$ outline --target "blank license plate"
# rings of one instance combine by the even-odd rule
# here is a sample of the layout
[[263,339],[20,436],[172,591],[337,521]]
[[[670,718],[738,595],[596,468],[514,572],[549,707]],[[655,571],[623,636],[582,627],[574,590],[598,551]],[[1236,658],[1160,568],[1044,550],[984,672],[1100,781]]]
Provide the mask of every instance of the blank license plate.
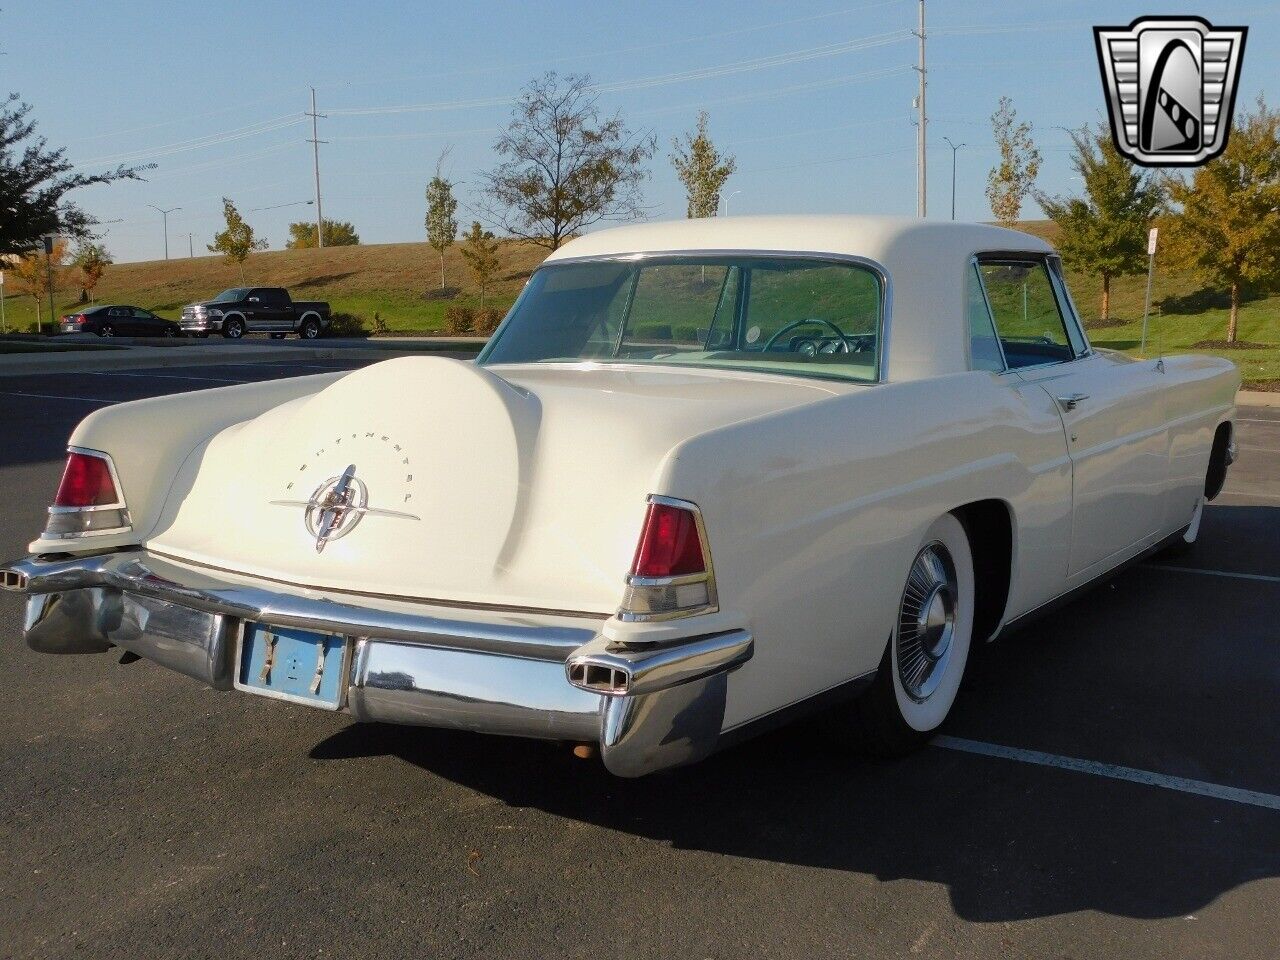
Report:
[[340,708],[345,694],[348,640],[342,636],[255,623],[245,623],[237,667],[236,687],[246,691],[332,710]]

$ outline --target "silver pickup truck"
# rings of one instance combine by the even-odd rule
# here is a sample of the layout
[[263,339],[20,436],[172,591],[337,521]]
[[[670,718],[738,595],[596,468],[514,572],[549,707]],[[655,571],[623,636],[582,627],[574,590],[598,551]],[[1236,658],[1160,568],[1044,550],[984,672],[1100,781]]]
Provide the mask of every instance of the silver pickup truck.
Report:
[[197,337],[205,337],[211,332],[220,332],[225,338],[238,339],[249,333],[267,333],[277,340],[289,333],[295,333],[301,338],[312,339],[320,336],[330,324],[330,307],[327,302],[311,301],[293,301],[286,289],[274,287],[241,287],[226,290],[209,300],[188,305],[183,308],[180,324],[183,331]]

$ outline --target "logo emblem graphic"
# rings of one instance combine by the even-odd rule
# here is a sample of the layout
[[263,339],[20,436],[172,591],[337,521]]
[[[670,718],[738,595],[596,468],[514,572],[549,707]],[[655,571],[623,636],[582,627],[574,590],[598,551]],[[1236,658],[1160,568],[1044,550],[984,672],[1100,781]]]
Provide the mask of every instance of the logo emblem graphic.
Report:
[[354,464],[347,467],[340,476],[329,478],[319,486],[307,501],[293,500],[271,500],[272,505],[305,507],[304,522],[309,534],[315,538],[316,553],[322,552],[328,542],[342,538],[352,531],[366,515],[374,515],[419,520],[418,516],[405,512],[368,507],[368,488],[355,474],[356,468]]
[[1135,20],[1127,27],[1094,27],[1094,31],[1114,141],[1119,152],[1143,166],[1198,166],[1223,153],[1227,140],[1248,27],[1216,27],[1196,17],[1147,17]]

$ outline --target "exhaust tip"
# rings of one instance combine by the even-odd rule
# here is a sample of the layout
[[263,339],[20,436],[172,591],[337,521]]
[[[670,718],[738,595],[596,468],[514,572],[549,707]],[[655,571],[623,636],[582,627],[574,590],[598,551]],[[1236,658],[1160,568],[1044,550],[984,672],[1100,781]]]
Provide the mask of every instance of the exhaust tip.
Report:
[[28,585],[28,579],[27,575],[19,571],[11,569],[0,570],[0,588],[9,591],[21,592],[26,590]]
[[569,662],[567,670],[569,682],[575,686],[595,693],[613,696],[626,695],[629,691],[631,677],[627,671],[587,660]]

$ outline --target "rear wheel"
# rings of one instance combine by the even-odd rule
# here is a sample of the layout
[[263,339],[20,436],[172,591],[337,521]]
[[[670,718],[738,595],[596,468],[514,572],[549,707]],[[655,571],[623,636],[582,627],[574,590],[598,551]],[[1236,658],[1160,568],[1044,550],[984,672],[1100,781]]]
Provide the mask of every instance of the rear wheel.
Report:
[[231,318],[224,323],[223,332],[224,337],[231,339],[238,339],[242,338],[245,332],[245,325],[243,321],[238,318]]
[[871,689],[857,702],[856,711],[864,733],[867,752],[880,756],[900,756],[921,747],[947,718],[958,693],[968,659],[973,626],[975,585],[972,557],[965,529],[956,517],[948,513],[930,526],[908,572],[893,630]]
[[164,327],[163,336],[170,338],[177,337],[179,332],[177,328],[171,327]]
[[314,317],[310,317],[304,321],[299,330],[299,336],[304,339],[315,339],[320,335],[321,329],[320,323],[318,319]]
[[112,324],[105,323],[99,328],[98,335],[101,337],[106,338],[115,337],[115,330]]

